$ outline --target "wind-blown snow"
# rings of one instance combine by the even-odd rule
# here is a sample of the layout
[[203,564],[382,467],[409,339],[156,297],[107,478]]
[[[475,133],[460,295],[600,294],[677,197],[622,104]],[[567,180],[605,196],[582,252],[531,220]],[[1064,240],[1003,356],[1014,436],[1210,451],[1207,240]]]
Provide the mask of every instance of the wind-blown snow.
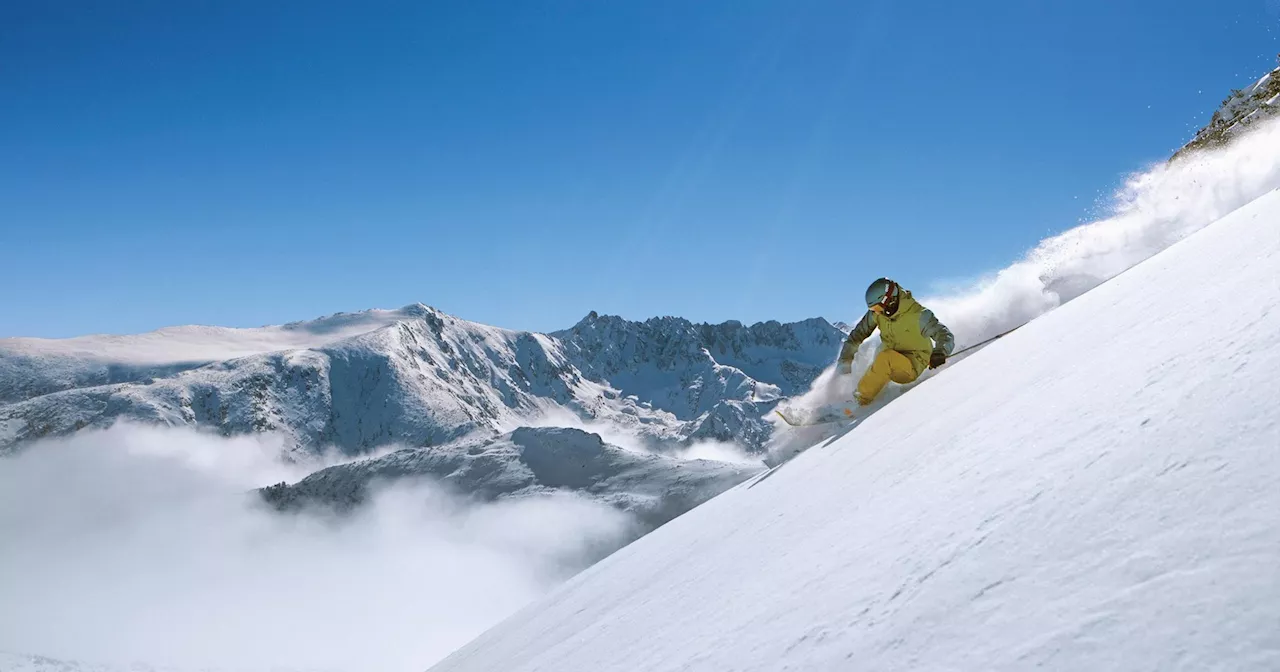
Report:
[[1259,126],[1245,140],[1221,149],[1188,154],[1131,177],[1116,195],[1109,216],[1043,241],[1023,259],[957,296],[924,297],[926,302],[956,333],[958,347],[977,342],[1042,314],[1078,296],[1237,209],[1280,187],[1280,119]]
[[[1131,176],[1114,196],[1110,215],[1042,241],[1022,259],[959,292],[937,296],[917,295],[955,334],[957,350],[981,342],[1049,312],[1154,255],[1240,207],[1280,187],[1280,118],[1253,125],[1249,134],[1224,147],[1181,154],[1176,159]],[[861,348],[852,376],[835,376],[830,368],[817,377],[809,390],[786,403],[797,408],[818,408],[852,398],[854,383],[870,363],[880,339],[873,337]],[[877,408],[912,386],[890,385]],[[794,442],[791,435],[774,436],[774,450],[788,450]],[[936,373],[927,370],[920,378],[921,383]],[[1204,282],[1215,282],[1215,276],[1205,276]]]
[[[1280,451],[1280,340],[1280,192],[1272,192],[917,386],[836,441],[816,446],[766,476],[735,488],[605,559],[432,668],[436,672],[475,670],[583,672],[689,670],[1213,669],[1256,670],[1280,668]],[[1128,260],[1102,253],[1086,269],[1121,270]]]

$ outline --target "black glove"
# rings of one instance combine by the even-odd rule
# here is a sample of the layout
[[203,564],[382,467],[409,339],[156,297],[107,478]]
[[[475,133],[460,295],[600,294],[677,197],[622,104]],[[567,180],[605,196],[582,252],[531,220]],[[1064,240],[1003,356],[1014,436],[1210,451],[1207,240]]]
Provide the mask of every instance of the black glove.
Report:
[[946,354],[940,351],[933,351],[930,357],[929,366],[930,369],[941,367],[946,361]]

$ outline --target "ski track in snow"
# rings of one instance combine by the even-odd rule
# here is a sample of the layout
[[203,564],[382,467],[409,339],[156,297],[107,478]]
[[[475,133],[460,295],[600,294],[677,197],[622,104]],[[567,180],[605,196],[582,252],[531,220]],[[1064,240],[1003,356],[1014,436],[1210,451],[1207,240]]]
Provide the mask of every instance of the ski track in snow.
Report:
[[432,668],[434,672],[493,670],[578,672],[696,670],[1210,669],[1259,670],[1280,668],[1280,490],[1274,485],[1280,473],[1280,343],[1280,193],[1275,191],[940,374],[874,415],[839,441],[807,450],[756,487],[739,486],[614,554]]

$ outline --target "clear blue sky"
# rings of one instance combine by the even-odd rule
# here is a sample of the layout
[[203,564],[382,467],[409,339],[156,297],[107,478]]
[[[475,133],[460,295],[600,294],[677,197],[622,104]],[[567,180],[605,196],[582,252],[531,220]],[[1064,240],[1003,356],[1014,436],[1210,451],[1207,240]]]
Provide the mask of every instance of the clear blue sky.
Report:
[[569,326],[591,310],[637,318],[674,314],[700,321],[857,317],[862,287],[883,273],[919,289],[1004,266],[1047,234],[1077,224],[1124,173],[1163,158],[1204,122],[1223,96],[1272,68],[1280,43],[1280,0],[1234,3],[1173,0],[987,1],[713,0],[434,2],[7,2],[0,5],[0,336],[133,332],[186,323],[250,326],[420,301],[466,318],[513,328],[548,330]]

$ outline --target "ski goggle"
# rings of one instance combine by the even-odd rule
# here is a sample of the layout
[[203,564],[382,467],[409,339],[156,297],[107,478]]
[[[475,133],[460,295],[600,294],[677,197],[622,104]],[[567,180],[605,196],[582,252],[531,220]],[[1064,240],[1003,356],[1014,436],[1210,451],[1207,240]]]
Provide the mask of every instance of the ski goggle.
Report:
[[895,301],[897,292],[897,285],[892,282],[888,282],[885,286],[884,290],[874,301],[869,303],[869,310],[882,314],[886,312],[889,305]]

